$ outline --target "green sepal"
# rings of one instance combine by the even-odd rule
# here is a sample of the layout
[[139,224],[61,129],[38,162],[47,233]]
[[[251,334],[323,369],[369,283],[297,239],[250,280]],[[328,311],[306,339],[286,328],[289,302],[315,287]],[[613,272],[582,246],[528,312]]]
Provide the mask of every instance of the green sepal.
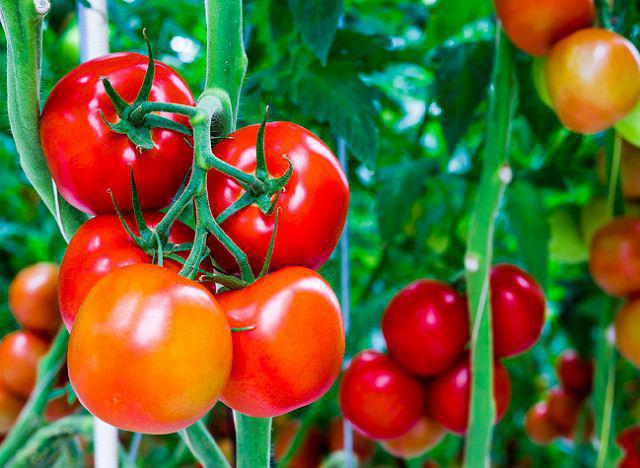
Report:
[[241,327],[235,327],[231,328],[231,332],[238,332],[251,331],[257,328],[256,327],[255,325],[251,325],[253,326]]
[[155,146],[152,139],[151,130],[148,126],[144,125],[140,127],[135,127],[132,123],[125,119],[121,119],[115,123],[109,122],[103,112],[100,111],[101,118],[108,127],[114,132],[127,135],[127,136],[135,146],[147,150],[153,149]]
[[134,175],[133,167],[130,167],[130,178],[132,198],[132,207],[138,230],[140,236],[148,246],[150,244],[153,233],[149,227],[148,227],[144,218],[142,208],[140,203]]
[[146,242],[139,236],[134,233],[128,224],[121,212],[116,202],[112,191],[109,188],[108,192],[110,196],[117,216],[126,232],[135,244],[142,249],[146,251],[148,250],[148,246]]
[[267,180],[269,176],[268,171],[266,160],[264,141],[265,139],[265,130],[267,122],[268,117],[269,107],[267,106],[263,120],[259,128],[257,136],[256,149],[256,167],[255,174],[256,178],[262,181]]
[[265,261],[259,275],[258,274],[258,279],[262,278],[268,273],[275,245],[275,243],[278,227],[280,210],[277,210],[276,212],[273,231],[265,258]]
[[141,105],[149,99],[155,75],[155,64],[152,47],[144,28],[143,33],[147,46],[148,52],[148,65],[141,88],[134,102],[131,107],[134,109]]

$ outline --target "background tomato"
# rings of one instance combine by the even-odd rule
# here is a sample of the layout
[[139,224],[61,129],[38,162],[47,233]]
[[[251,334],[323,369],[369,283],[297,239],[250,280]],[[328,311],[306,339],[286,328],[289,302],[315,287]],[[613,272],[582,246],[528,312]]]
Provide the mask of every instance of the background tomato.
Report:
[[560,437],[561,433],[559,429],[553,423],[549,415],[549,410],[547,402],[539,402],[528,411],[525,417],[525,431],[530,440],[539,445],[547,445],[551,443],[555,440]]
[[469,319],[466,300],[452,288],[442,282],[427,280],[420,280],[411,284],[395,295],[386,308],[382,320],[382,329],[390,354],[408,370],[415,374],[425,376],[436,375],[450,368],[462,354],[469,339]]
[[[290,122],[272,122],[267,124],[265,131],[265,154],[269,172],[274,178],[283,175],[289,167],[284,155],[293,163],[293,174],[277,202],[277,207],[281,210],[274,250],[271,262],[271,271],[286,266],[304,266],[315,270],[326,262],[337,244],[345,224],[350,197],[347,179],[336,158],[328,147],[316,136],[302,127]],[[262,268],[272,235],[276,215],[266,216],[253,205],[240,211],[222,223],[222,227],[248,256],[252,267],[257,274]],[[251,125],[237,131],[217,145],[214,150],[216,155],[228,163],[246,172],[254,173],[256,165],[256,141],[259,125]],[[207,177],[208,194],[213,214],[217,216],[240,197],[245,192],[239,185],[218,171],[212,170]],[[213,239],[211,248],[217,261],[228,271],[237,271],[237,265],[228,252]]]
[[539,338],[544,324],[545,314],[545,299],[543,291],[533,277],[521,269],[513,265],[495,265],[492,270],[490,280],[491,288],[492,322],[494,337],[494,351],[496,356],[501,357],[514,356],[531,348]]
[[367,350],[354,357],[348,369],[344,372],[340,390],[340,406],[344,417],[352,423],[355,428],[372,439],[393,439],[406,434],[424,414],[424,391],[419,381],[408,373],[389,357],[375,351]]
[[11,333],[5,336],[0,343],[0,378],[8,390],[25,399],[29,397],[35,385],[37,377],[37,368],[40,358],[45,355],[49,347],[48,341],[29,331],[20,330]]
[[551,390],[547,399],[548,411],[548,415],[553,425],[558,428],[563,436],[571,437],[577,425],[582,407],[581,401],[576,398],[563,388],[556,388]]
[[430,418],[425,416],[420,419],[406,434],[397,438],[383,441],[381,443],[385,450],[391,454],[398,457],[407,459],[417,457],[424,454],[438,444],[444,436],[445,432],[441,424]]
[[60,326],[60,317],[58,307],[57,287],[58,283],[58,266],[50,263],[38,263],[21,270],[11,283],[8,292],[9,308],[18,322],[23,328],[50,335],[54,334]]
[[0,383],[0,434],[6,434],[12,428],[22,409],[25,403],[25,401],[8,390],[4,384]]
[[230,330],[222,310],[213,297],[204,287],[157,265],[138,264],[124,267],[112,272],[97,283],[84,301],[71,332],[68,354],[69,378],[80,401],[91,413],[108,423],[125,430],[154,434],[175,432],[195,422],[210,410],[218,399],[230,372],[232,352]]
[[[90,214],[114,213],[111,199],[107,191],[111,189],[120,210],[131,210],[130,167],[133,169],[141,204],[144,209],[159,209],[167,206],[182,183],[192,163],[192,151],[182,134],[164,129],[154,129],[151,134],[156,148],[142,151],[124,135],[111,131],[100,116],[101,110],[109,122],[116,122],[117,115],[100,79],[106,76],[125,102],[133,103],[139,91],[147,68],[148,58],[137,53],[118,53],[101,57],[82,64],[65,76],[52,90],[43,109],[40,129],[43,148],[51,173],[62,196],[75,207]],[[186,84],[175,71],[165,64],[156,61],[154,85],[149,100],[194,105],[194,99]],[[185,125],[189,123],[186,117],[164,113],[160,115]]]
[[592,28],[580,30],[557,43],[552,50],[545,68],[548,87],[553,103],[553,107],[563,124],[569,129],[577,133],[590,134],[605,130],[613,125],[632,111],[640,98],[640,56],[634,45],[623,37],[608,30]]
[[617,314],[614,322],[616,339],[616,345],[621,354],[633,364],[637,367],[640,367],[640,300],[636,299],[626,303]]
[[[97,281],[115,269],[128,265],[140,263],[152,263],[152,258],[136,245],[129,236],[116,215],[100,215],[84,223],[74,236],[68,246],[60,268],[59,291],[60,312],[67,329],[70,329],[83,301],[90,290]],[[176,220],[170,232],[169,241],[176,244],[193,242],[194,237],[193,230],[181,222]],[[145,212],[144,218],[150,228],[154,228],[164,216],[158,212]],[[182,268],[180,263],[167,259],[162,263],[167,268],[177,272]],[[139,233],[133,216],[127,216],[126,221],[135,234]],[[180,252],[183,257],[189,252]]]
[[494,0],[497,15],[511,41],[519,48],[532,55],[547,55],[555,43],[577,30],[591,26],[595,20],[595,9],[593,0]]
[[244,289],[220,294],[217,298],[233,328],[255,327],[249,330],[233,333],[233,364],[231,374],[222,396],[222,401],[228,406],[246,415],[257,417],[272,417],[281,415],[316,401],[329,389],[339,374],[344,353],[345,342],[341,311],[338,301],[329,285],[314,271],[300,267],[288,267],[266,276]]
[[[359,464],[367,464],[373,457],[375,449],[375,442],[357,431],[353,431],[353,453],[357,456]],[[329,429],[329,435],[328,439],[330,452],[338,452],[344,450],[344,422],[342,418],[335,418],[330,422]]]
[[[426,404],[427,414],[443,425],[446,429],[459,434],[464,434],[467,430],[470,401],[470,395],[471,375],[469,357],[465,356],[459,360],[455,367],[443,374],[431,380],[426,383]],[[510,403],[511,393],[510,379],[507,369],[497,360],[494,364],[494,399],[496,406],[496,422],[500,421],[506,412]]]
[[562,387],[577,398],[585,398],[591,393],[593,384],[594,368],[594,363],[590,360],[581,358],[575,350],[569,350],[562,353],[556,364],[556,372]]

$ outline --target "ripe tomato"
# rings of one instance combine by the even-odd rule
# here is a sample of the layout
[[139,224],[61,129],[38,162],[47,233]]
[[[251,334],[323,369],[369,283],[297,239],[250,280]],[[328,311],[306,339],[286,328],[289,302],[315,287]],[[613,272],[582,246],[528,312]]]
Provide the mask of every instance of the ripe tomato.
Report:
[[125,430],[155,434],[175,432],[197,421],[214,406],[228,378],[232,356],[230,329],[222,310],[213,297],[203,286],[156,265],[136,264],[115,270],[96,283],[82,305],[71,332],[68,354],[68,365],[70,381],[81,403],[93,414],[105,422]]
[[521,353],[531,348],[540,337],[545,318],[545,298],[542,290],[534,278],[526,272],[513,265],[504,264],[493,266],[490,279],[491,289],[492,321],[494,341],[494,352],[497,357],[510,357]]
[[[141,205],[145,210],[160,209],[168,205],[182,183],[192,163],[192,151],[182,134],[164,129],[154,129],[151,134],[156,147],[142,152],[127,136],[110,130],[101,117],[101,111],[109,122],[116,122],[117,115],[100,79],[106,76],[125,102],[133,103],[140,89],[148,62],[147,57],[134,53],[119,53],[105,56],[83,63],[64,77],[51,91],[41,116],[40,129],[43,148],[51,173],[62,196],[75,207],[90,214],[113,213],[113,204],[107,191],[111,189],[120,209],[127,211],[132,209],[131,198],[130,167],[133,168]],[[149,101],[169,102],[194,106],[194,99],[186,84],[178,74],[166,64],[156,62],[155,77]],[[163,117],[188,125],[187,117],[162,113]]]
[[529,54],[540,56],[547,55],[555,43],[574,32],[592,25],[595,20],[595,9],[593,0],[494,0],[497,15],[507,35],[516,46]]
[[540,402],[531,408],[527,413],[525,417],[525,424],[524,428],[527,435],[531,441],[539,445],[548,445],[561,436],[561,431],[554,425],[549,416],[549,410],[546,402]]
[[548,409],[548,415],[553,425],[558,428],[562,435],[566,437],[571,437],[578,422],[582,406],[582,402],[564,389],[562,388],[555,388],[549,393],[547,401]]
[[[151,263],[153,259],[132,241],[116,215],[102,215],[91,219],[82,225],[70,242],[60,267],[59,290],[60,313],[66,326],[69,331],[85,297],[96,282],[110,272],[123,266],[140,263]],[[168,241],[176,244],[193,242],[194,230],[177,220],[173,225]],[[143,215],[148,225],[153,229],[164,216],[158,212],[148,212]],[[176,272],[182,268],[178,262],[166,259],[162,265]],[[139,234],[133,216],[128,216],[125,220],[136,234]],[[185,257],[188,252],[181,252]]]
[[[321,463],[324,450],[325,442],[323,435],[315,426],[306,431],[302,440],[289,462],[286,466],[292,468],[306,468],[319,467]],[[280,462],[287,453],[296,434],[300,426],[299,421],[290,420],[283,424],[276,434],[274,448],[274,457],[276,461]]]
[[466,300],[452,288],[441,282],[429,280],[420,280],[411,284],[399,292],[389,303],[382,318],[382,328],[389,352],[396,360],[412,373],[424,376],[433,376],[448,370],[462,354],[469,339],[469,319]]
[[636,367],[640,367],[640,300],[636,299],[625,304],[617,314],[614,322],[616,339],[616,345],[620,353]]
[[556,372],[559,380],[563,388],[572,395],[579,399],[587,397],[591,392],[593,384],[594,368],[594,363],[590,360],[581,358],[575,350],[567,350],[561,355],[556,364]]
[[[353,431],[353,452],[357,457],[359,464],[364,465],[370,462],[373,457],[375,449],[375,442],[356,431]],[[335,418],[330,422],[329,429],[329,435],[328,439],[330,452],[338,452],[344,450],[344,422],[342,418]]]
[[29,397],[35,386],[37,377],[37,368],[40,358],[47,353],[49,346],[48,341],[29,331],[21,330],[7,334],[0,343],[0,378],[8,390],[25,399]]
[[389,357],[372,350],[367,350],[354,357],[349,367],[344,373],[340,389],[339,403],[344,417],[352,423],[355,428],[367,436],[379,440],[397,438],[407,433],[424,414],[424,391],[420,382]]
[[[271,265],[271,271],[287,266],[304,266],[316,270],[329,258],[339,239],[345,224],[350,196],[347,179],[334,155],[320,139],[304,128],[289,122],[272,122],[267,124],[265,131],[265,155],[269,173],[274,177],[282,176],[289,167],[284,155],[293,163],[293,174],[277,202],[277,207],[281,210]],[[256,206],[252,205],[238,212],[222,223],[222,227],[247,255],[254,272],[259,272],[263,265],[273,231],[275,216],[264,215]],[[214,154],[228,163],[246,172],[254,173],[256,165],[256,141],[259,125],[252,125],[238,130],[215,147]],[[244,194],[244,189],[220,172],[213,170],[208,173],[208,193],[212,211],[216,217]],[[228,252],[212,238],[212,250],[215,260],[228,271],[237,271],[237,265]]]
[[627,428],[618,434],[616,438],[616,443],[623,451],[625,456],[623,463],[619,466],[622,468],[636,468],[640,467],[640,426],[635,425]]
[[[463,434],[467,431],[470,400],[471,372],[469,356],[463,356],[453,368],[428,382],[426,386],[426,404],[427,414],[442,424],[446,429],[459,434]],[[511,391],[510,379],[507,369],[497,360],[494,364],[494,399],[496,406],[496,422],[500,421],[506,412],[510,403]]]
[[441,441],[445,434],[445,432],[441,424],[428,417],[424,416],[404,435],[394,439],[382,441],[381,444],[387,452],[397,457],[408,459],[417,457],[423,455],[434,447]]
[[15,395],[6,388],[4,384],[0,383],[0,434],[6,434],[12,428],[20,413],[25,403],[24,400]]
[[596,232],[592,241],[590,251],[590,269],[592,277],[599,287],[612,296],[624,297],[640,290],[640,218],[618,218],[605,225]]
[[266,276],[244,289],[220,294],[217,298],[233,328],[255,327],[249,330],[233,333],[233,364],[231,374],[221,400],[228,406],[246,415],[257,417],[272,417],[281,415],[316,401],[329,389],[339,374],[344,353],[345,342],[341,311],[337,298],[325,280],[312,270],[300,267],[288,267]]
[[553,48],[546,64],[546,77],[554,109],[563,124],[570,130],[584,134],[593,134],[607,129],[631,112],[640,98],[640,56],[634,45],[623,37],[611,31],[593,28],[580,30],[557,43]]
[[21,270],[9,286],[8,295],[9,307],[17,321],[23,328],[49,335],[55,334],[60,325],[60,318],[58,307],[57,285],[58,281],[58,266],[50,263],[38,263]]

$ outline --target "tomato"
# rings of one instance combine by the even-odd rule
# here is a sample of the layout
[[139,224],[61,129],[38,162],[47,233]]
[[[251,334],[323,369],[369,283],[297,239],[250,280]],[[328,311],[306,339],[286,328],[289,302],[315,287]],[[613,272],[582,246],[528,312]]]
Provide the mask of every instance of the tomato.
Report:
[[380,443],[387,452],[397,457],[408,459],[417,457],[423,455],[434,447],[441,441],[445,434],[443,427],[439,423],[432,419],[425,416],[420,419],[407,433],[400,437],[383,441]]
[[[101,77],[107,77],[115,89],[126,102],[133,103],[140,89],[148,62],[147,57],[134,53],[119,53],[101,57],[81,64],[64,77],[51,91],[41,116],[40,131],[43,148],[51,173],[62,196],[75,207],[90,214],[114,213],[113,205],[107,190],[112,191],[119,208],[128,211],[132,209],[130,171],[132,166],[142,207],[148,210],[166,207],[183,182],[192,162],[192,150],[182,134],[164,129],[155,129],[151,132],[155,148],[142,151],[125,135],[111,131],[101,117],[101,111],[109,122],[116,122],[117,115],[101,81]],[[193,96],[182,78],[166,64],[156,62],[154,83],[149,101],[194,105]],[[160,115],[185,125],[189,124],[186,117],[164,113]]]
[[594,370],[594,366],[593,361],[581,358],[575,350],[567,350],[561,355],[556,364],[556,372],[559,380],[563,388],[577,398],[585,398],[591,393],[593,384]]
[[25,399],[29,397],[35,386],[37,378],[37,368],[39,360],[46,354],[49,348],[49,342],[36,334],[25,330],[18,330],[5,336],[0,343],[0,378],[8,390]]
[[570,437],[577,425],[583,405],[581,401],[575,397],[563,388],[556,388],[551,390],[547,398],[548,410],[548,415],[553,425],[558,428],[562,435]]
[[[274,250],[270,265],[272,271],[287,266],[304,266],[316,270],[328,259],[338,242],[345,224],[350,197],[347,179],[337,160],[328,147],[316,136],[304,128],[289,122],[272,122],[267,124],[265,131],[265,155],[269,173],[274,177],[282,176],[289,167],[284,155],[293,163],[293,174],[279,197],[277,204],[280,213]],[[221,226],[247,255],[254,272],[259,272],[262,268],[274,228],[275,215],[266,216],[253,204],[231,216]],[[252,125],[238,130],[215,147],[214,154],[228,163],[246,172],[254,173],[256,165],[256,141],[259,125]],[[243,195],[244,189],[220,172],[213,170],[208,173],[207,187],[212,213],[217,216]],[[211,249],[217,262],[229,271],[237,271],[237,265],[228,252],[213,239]]]
[[626,303],[617,314],[614,321],[616,341],[616,345],[620,353],[636,367],[640,367],[640,299],[636,299]]
[[510,357],[521,353],[531,348],[540,337],[545,318],[545,298],[542,290],[534,278],[526,272],[514,265],[502,264],[493,267],[490,280],[491,288],[492,321],[494,341],[494,352],[497,357]]
[[[427,382],[426,387],[426,403],[427,415],[439,422],[449,431],[463,435],[467,429],[469,416],[471,377],[471,373],[469,356],[463,356],[452,369]],[[494,399],[496,406],[496,422],[500,421],[506,412],[510,403],[511,393],[510,379],[507,369],[497,360],[494,364]]]
[[[311,427],[305,433],[301,442],[290,461],[286,466],[290,468],[306,468],[319,467],[321,463],[324,450],[325,441],[321,432],[315,427]],[[300,425],[299,421],[290,420],[285,423],[276,434],[274,448],[274,457],[276,461],[280,462],[287,453],[296,434],[299,429]]]
[[598,286],[612,296],[624,297],[640,290],[640,218],[618,218],[605,225],[596,232],[592,241],[590,251],[590,269],[592,277]]
[[[140,263],[152,263],[152,258],[136,245],[127,233],[116,215],[100,215],[84,223],[71,240],[67,249],[60,268],[59,289],[60,314],[69,331],[85,297],[96,282],[110,272],[123,266]],[[171,230],[169,241],[176,244],[193,242],[194,237],[193,230],[181,222],[176,220]],[[158,212],[146,212],[144,217],[149,227],[154,228],[164,216]],[[180,270],[182,265],[177,262],[167,259],[163,262],[164,266],[176,272]],[[133,231],[138,234],[134,216],[127,216],[126,221]],[[181,252],[185,257],[188,252]]]
[[344,373],[340,389],[339,402],[344,417],[351,422],[354,427],[368,437],[379,440],[398,438],[407,433],[424,414],[424,391],[420,382],[389,357],[372,350],[362,352],[354,357],[349,367]]
[[[373,457],[375,449],[375,442],[356,431],[352,431],[353,437],[352,444],[353,448],[353,452],[357,457],[359,463],[364,465],[370,462]],[[329,429],[329,435],[328,439],[330,452],[338,452],[344,450],[344,422],[342,418],[335,418],[330,422]]]
[[627,428],[618,434],[616,438],[616,443],[624,451],[624,459],[620,467],[623,468],[636,468],[640,467],[640,426],[635,425]]
[[640,55],[633,44],[620,35],[607,30],[594,28],[581,30],[557,43],[553,48],[546,64],[546,77],[554,109],[563,124],[572,131],[584,134],[593,134],[607,129],[632,111],[640,98]]
[[85,300],[76,318],[70,337],[68,353],[69,378],[80,402],[94,415],[107,423],[124,430],[155,434],[175,432],[192,424],[205,415],[216,403],[229,375],[232,357],[230,329],[222,310],[214,298],[203,286],[156,265],[136,264],[113,271],[96,283]]
[[525,416],[525,431],[530,440],[539,445],[548,445],[558,438],[559,438],[561,434],[559,429],[554,425],[549,416],[549,410],[546,402],[540,402],[530,409]]
[[12,393],[12,392],[8,390],[4,384],[0,383],[0,434],[6,434],[12,428],[20,413],[25,403],[25,401]]
[[574,32],[592,25],[595,20],[595,9],[593,0],[494,0],[497,15],[509,39],[519,48],[532,55],[540,56],[547,55],[555,43]]
[[288,267],[266,276],[244,289],[220,294],[217,298],[228,318],[230,325],[235,328],[255,327],[249,330],[233,333],[233,364],[231,374],[221,400],[228,406],[246,415],[257,417],[272,417],[284,414],[318,400],[331,386],[339,374],[344,353],[345,341],[340,305],[332,290],[325,280],[312,270],[300,267]]
[[58,307],[57,285],[58,281],[58,266],[50,263],[38,263],[21,270],[9,286],[8,295],[9,307],[17,321],[23,328],[49,335],[55,334],[60,325],[60,318]]

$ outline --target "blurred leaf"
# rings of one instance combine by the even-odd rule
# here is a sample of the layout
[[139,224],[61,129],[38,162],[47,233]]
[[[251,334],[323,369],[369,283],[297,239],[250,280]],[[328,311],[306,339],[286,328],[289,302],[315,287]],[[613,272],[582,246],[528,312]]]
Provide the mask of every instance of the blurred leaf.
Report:
[[324,65],[331,46],[343,8],[343,0],[289,0],[289,5],[297,27],[307,44]]
[[459,33],[465,25],[472,22],[492,14],[492,4],[491,0],[475,0],[471,2],[467,0],[438,0],[430,11],[430,16],[428,21],[427,34],[429,45],[436,46],[442,43],[447,39]]

